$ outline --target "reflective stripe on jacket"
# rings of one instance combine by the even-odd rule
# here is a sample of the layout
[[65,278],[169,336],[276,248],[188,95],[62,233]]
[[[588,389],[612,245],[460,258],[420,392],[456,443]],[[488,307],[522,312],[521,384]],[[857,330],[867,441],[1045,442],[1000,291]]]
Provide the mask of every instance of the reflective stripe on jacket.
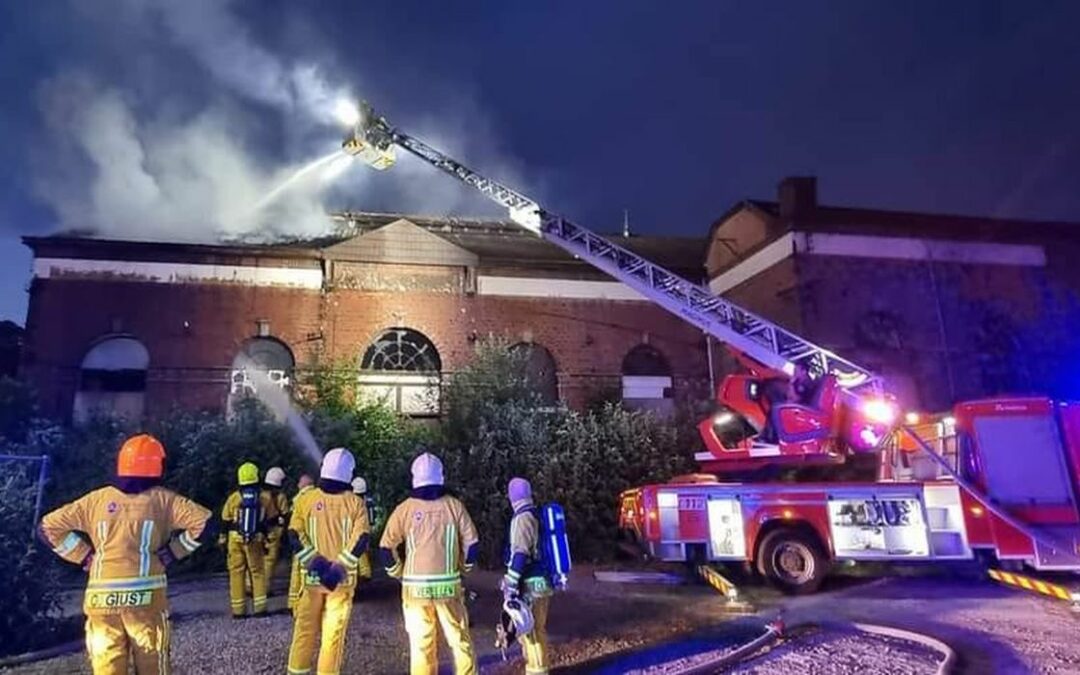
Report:
[[[199,547],[199,539],[211,515],[209,510],[165,488],[155,487],[131,495],[112,486],[96,490],[44,516],[40,531],[61,557],[78,565],[91,551],[95,553],[89,574],[83,610],[88,614],[113,613],[128,608],[164,603],[166,582],[165,570],[156,553],[167,544],[174,558],[184,558]],[[177,537],[171,536],[176,530],[182,530]]]
[[[475,526],[463,504],[454,497],[446,495],[430,501],[413,497],[399,504],[388,520],[380,546],[393,552],[395,561],[387,570],[390,575],[401,578],[405,599],[438,599],[458,596],[461,590],[461,574],[469,571],[466,562],[467,550],[478,542]],[[404,560],[396,551],[403,543],[405,548]]]

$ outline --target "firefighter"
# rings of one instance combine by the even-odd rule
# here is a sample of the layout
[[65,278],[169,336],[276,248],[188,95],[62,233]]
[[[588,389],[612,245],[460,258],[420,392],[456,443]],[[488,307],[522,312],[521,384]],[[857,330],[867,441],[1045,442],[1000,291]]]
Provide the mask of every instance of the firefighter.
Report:
[[310,674],[316,639],[320,641],[316,670],[321,675],[341,673],[345,639],[351,612],[358,560],[369,546],[370,528],[364,504],[352,493],[350,483],[355,464],[352,454],[345,448],[330,450],[323,459],[318,486],[297,501],[289,525],[289,536],[304,572],[303,584],[294,612],[294,626],[288,661],[288,674]]
[[[301,574],[299,562],[294,552],[291,562],[291,567],[288,599],[287,602],[289,610],[293,610],[300,595],[301,583]],[[302,474],[298,480],[298,491],[293,500],[293,509],[299,508],[300,501],[303,497],[311,492],[314,488],[314,480],[307,474]]]
[[87,651],[94,675],[127,675],[131,661],[137,675],[164,674],[170,671],[170,626],[166,588],[166,569],[172,562],[188,555],[213,536],[212,512],[160,485],[166,455],[162,444],[151,435],[141,434],[127,439],[119,450],[115,484],[94,491],[46,515],[41,521],[40,535],[63,559],[80,565],[90,573],[82,608],[87,617],[85,629]]
[[530,483],[525,478],[513,478],[508,484],[508,497],[513,513],[510,525],[507,568],[501,584],[505,601],[520,598],[524,600],[531,610],[533,622],[532,630],[519,636],[526,662],[526,675],[547,675],[549,666],[546,624],[552,590],[540,554],[540,529]]
[[[380,545],[380,553],[389,575],[402,581],[404,621],[410,644],[411,675],[434,675],[438,668],[436,637],[437,624],[441,627],[452,653],[457,675],[474,675],[478,669],[463,596],[462,573],[470,571],[478,554],[478,536],[472,520],[461,502],[447,493],[444,486],[443,467],[439,459],[428,453],[422,453],[412,464],[412,492],[410,497],[396,507],[386,525]],[[405,552],[403,558],[397,549],[404,544]]]
[[259,488],[259,471],[255,464],[248,462],[238,468],[237,477],[238,489],[229,496],[222,510],[222,520],[225,531],[221,536],[221,543],[227,543],[227,566],[229,575],[230,607],[233,618],[240,619],[247,617],[246,605],[245,578],[250,575],[252,586],[252,616],[265,614],[267,601],[267,582],[264,563],[267,543],[266,538],[269,522],[276,518],[277,513],[268,493]]
[[[369,524],[374,525],[374,511],[372,503],[367,494],[367,485],[366,480],[362,477],[357,476],[353,479],[352,484],[353,492],[363,502],[368,515]],[[372,577],[372,570],[370,556],[370,552],[365,552],[360,558],[358,565],[358,576],[360,581],[369,581]]]
[[278,560],[285,530],[288,523],[289,511],[289,501],[282,488],[286,473],[279,467],[272,467],[266,473],[264,480],[264,487],[277,513],[276,518],[270,523],[267,534],[267,551],[264,561],[266,584],[269,592],[275,566]]

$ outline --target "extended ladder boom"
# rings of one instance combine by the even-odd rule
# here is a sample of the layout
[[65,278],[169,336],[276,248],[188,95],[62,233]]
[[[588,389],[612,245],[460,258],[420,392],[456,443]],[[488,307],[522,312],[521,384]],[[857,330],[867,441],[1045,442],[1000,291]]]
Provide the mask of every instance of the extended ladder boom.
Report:
[[547,211],[532,199],[476,172],[419,140],[392,127],[382,118],[376,118],[365,105],[363,116],[345,145],[347,151],[357,154],[365,147],[372,146],[385,152],[395,145],[475,189],[493,201],[508,209],[511,220],[632,288],[643,296],[766,366],[792,374],[794,363],[804,364],[814,374],[833,373],[844,388],[852,389],[880,383],[873,373],[789,331],[710,292],[706,287],[693,283],[594,233]]

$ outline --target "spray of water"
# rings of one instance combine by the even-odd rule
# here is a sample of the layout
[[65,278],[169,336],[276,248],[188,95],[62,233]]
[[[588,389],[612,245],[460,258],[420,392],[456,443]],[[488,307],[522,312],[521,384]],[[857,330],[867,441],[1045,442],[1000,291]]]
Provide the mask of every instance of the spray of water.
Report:
[[322,464],[322,453],[303,418],[293,404],[288,393],[277,384],[270,380],[265,370],[251,359],[242,356],[239,363],[245,370],[255,389],[255,395],[274,415],[278,421],[287,424],[301,448],[316,465]]
[[[303,166],[263,196],[252,208],[250,214],[256,213],[272,203],[286,191],[294,186],[307,176],[319,169],[331,164],[336,160],[347,156],[339,150],[319,158]],[[335,177],[340,174],[344,167],[335,170]],[[346,161],[341,163],[347,165]]]

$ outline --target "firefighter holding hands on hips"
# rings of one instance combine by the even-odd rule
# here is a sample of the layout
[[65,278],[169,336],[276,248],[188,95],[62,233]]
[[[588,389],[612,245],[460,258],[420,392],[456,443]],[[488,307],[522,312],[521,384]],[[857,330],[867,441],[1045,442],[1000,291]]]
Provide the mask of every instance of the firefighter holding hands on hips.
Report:
[[368,550],[370,529],[366,507],[350,488],[356,461],[349,450],[338,448],[327,452],[322,462],[318,486],[297,499],[290,519],[288,535],[302,569],[303,581],[294,611],[294,629],[288,660],[288,673],[296,675],[311,673],[316,639],[320,641],[316,672],[320,675],[333,675],[341,672],[346,634],[351,614],[359,559]]
[[[474,524],[462,503],[444,489],[443,467],[439,459],[427,452],[417,457],[412,464],[412,492],[410,497],[397,506],[389,518],[380,545],[380,553],[389,575],[402,581],[404,622],[410,645],[410,674],[415,675],[436,675],[438,668],[436,641],[437,626],[441,626],[445,639],[451,650],[457,675],[476,675],[477,665],[463,594],[462,575],[473,567],[478,553],[478,538]],[[404,556],[397,550],[404,545]]]
[[150,435],[140,434],[127,439],[119,451],[115,484],[100,488],[44,516],[40,526],[41,537],[65,560],[81,565],[89,574],[84,601],[86,647],[94,675],[127,675],[131,661],[138,675],[163,674],[170,672],[170,625],[166,592],[166,568],[174,561],[188,555],[213,536],[209,510],[161,486],[166,451],[160,442]]
[[513,478],[508,484],[508,496],[513,512],[510,525],[506,572],[500,584],[506,606],[521,607],[513,603],[523,603],[532,616],[532,626],[530,630],[519,635],[526,663],[526,675],[539,675],[548,673],[549,661],[546,626],[550,601],[553,591],[548,579],[546,569],[541,559],[540,542],[540,526],[530,484],[525,478]]
[[[291,560],[290,571],[290,579],[287,604],[289,611],[294,610],[300,594],[302,583],[301,567],[296,555],[295,550]],[[302,474],[298,480],[298,493],[294,496],[292,506],[294,510],[298,508],[302,499],[314,489],[314,482],[310,475]]]
[[250,576],[252,601],[252,615],[265,615],[267,600],[267,580],[264,561],[267,546],[266,535],[269,524],[277,518],[277,511],[268,493],[259,487],[259,467],[249,462],[239,466],[237,475],[238,489],[229,496],[222,510],[223,532],[218,542],[227,545],[227,566],[229,577],[230,607],[233,618],[240,619],[247,617],[245,579]]

